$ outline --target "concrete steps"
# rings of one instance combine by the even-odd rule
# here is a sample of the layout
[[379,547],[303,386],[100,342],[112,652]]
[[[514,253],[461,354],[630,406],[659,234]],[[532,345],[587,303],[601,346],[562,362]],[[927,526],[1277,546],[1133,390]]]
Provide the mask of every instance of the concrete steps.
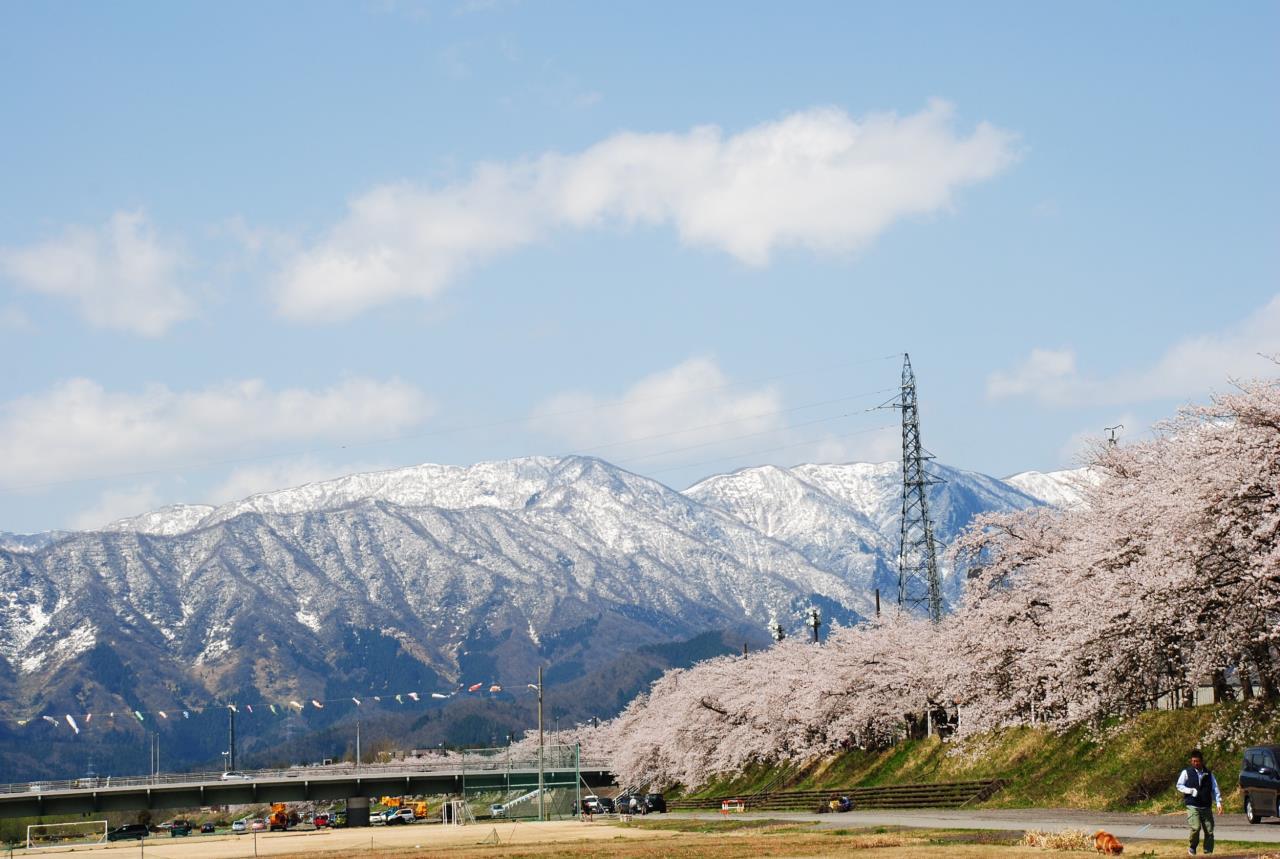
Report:
[[728,799],[742,800],[750,811],[799,811],[812,812],[824,807],[833,796],[848,795],[856,808],[956,808],[985,800],[1004,787],[1001,779],[929,784],[910,784],[816,790],[786,791],[770,791],[754,795],[726,796],[673,800],[667,802],[671,811],[720,810],[722,801]]

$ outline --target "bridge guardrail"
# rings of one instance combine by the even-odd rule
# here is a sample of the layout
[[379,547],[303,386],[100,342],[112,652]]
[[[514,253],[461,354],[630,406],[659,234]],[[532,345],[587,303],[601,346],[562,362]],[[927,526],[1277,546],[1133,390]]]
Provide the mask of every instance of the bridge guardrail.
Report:
[[[382,775],[410,773],[424,775],[472,772],[502,772],[508,770],[537,770],[537,758],[509,761],[496,759],[483,761],[455,759],[446,764],[428,765],[413,763],[362,764],[358,768],[353,764],[280,769],[240,770],[248,779],[224,780],[222,771],[177,773],[166,773],[153,776],[108,776],[65,779],[36,779],[26,782],[0,784],[0,795],[33,794],[39,795],[69,791],[100,790],[114,788],[183,785],[225,785],[249,784],[259,781],[292,778],[345,776],[375,777]],[[579,768],[609,770],[608,762],[596,760],[582,760]],[[555,768],[549,762],[544,768]]]

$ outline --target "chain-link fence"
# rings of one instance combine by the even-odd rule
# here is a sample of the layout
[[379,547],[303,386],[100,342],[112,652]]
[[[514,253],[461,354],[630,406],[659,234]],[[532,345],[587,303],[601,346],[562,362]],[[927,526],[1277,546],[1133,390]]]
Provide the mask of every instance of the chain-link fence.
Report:
[[572,745],[549,745],[542,747],[541,760],[536,749],[533,753],[513,754],[510,748],[475,749],[464,751],[462,793],[475,818],[555,819],[572,817],[579,806],[581,778],[579,748]]

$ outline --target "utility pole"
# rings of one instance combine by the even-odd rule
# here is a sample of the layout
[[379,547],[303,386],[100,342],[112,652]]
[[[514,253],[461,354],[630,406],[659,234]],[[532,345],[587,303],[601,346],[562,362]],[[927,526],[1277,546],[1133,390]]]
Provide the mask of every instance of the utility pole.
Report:
[[908,355],[904,354],[899,401],[893,405],[901,410],[903,455],[902,462],[903,484],[899,568],[899,604],[907,608],[925,608],[930,619],[936,623],[941,620],[942,612],[941,580],[937,565],[936,546],[928,509],[927,488],[941,482],[926,471],[925,463],[934,458],[923,449],[921,441],[915,376]]
[[538,671],[537,691],[538,695],[538,730],[539,734],[538,755],[538,764],[539,768],[538,779],[538,795],[539,821],[545,820],[544,798],[544,748],[543,707],[543,669],[540,664]]
[[809,613],[809,624],[812,628],[813,636],[813,643],[819,643],[819,629],[822,624],[820,612],[817,607],[812,607]]
[[355,758],[355,769],[358,770],[361,762],[361,749],[360,720],[357,718],[356,725],[356,735]]
[[229,746],[228,744],[229,753],[228,762],[229,770],[233,771],[237,770],[236,761],[235,728],[235,711],[234,706],[228,707],[229,725]]

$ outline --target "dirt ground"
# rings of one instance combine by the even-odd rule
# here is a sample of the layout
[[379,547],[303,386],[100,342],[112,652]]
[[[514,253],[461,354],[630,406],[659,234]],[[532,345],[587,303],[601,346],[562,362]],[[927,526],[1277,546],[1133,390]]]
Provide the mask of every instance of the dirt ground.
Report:
[[[165,859],[244,859],[255,856],[295,859],[306,857],[373,859],[440,856],[449,859],[519,859],[604,856],[634,859],[762,859],[769,857],[815,859],[856,854],[874,859],[905,859],[909,857],[1027,859],[1094,855],[1087,853],[1044,850],[1018,846],[1019,833],[964,830],[910,830],[891,827],[815,830],[812,826],[780,821],[671,821],[658,825],[562,821],[542,823],[477,824],[460,828],[435,825],[263,834],[232,837],[151,838],[145,843],[14,852],[19,856]],[[1187,855],[1183,843],[1134,840],[1126,844],[1125,855],[1165,859]],[[1274,846],[1223,844],[1214,854],[1219,857],[1280,857]]]

